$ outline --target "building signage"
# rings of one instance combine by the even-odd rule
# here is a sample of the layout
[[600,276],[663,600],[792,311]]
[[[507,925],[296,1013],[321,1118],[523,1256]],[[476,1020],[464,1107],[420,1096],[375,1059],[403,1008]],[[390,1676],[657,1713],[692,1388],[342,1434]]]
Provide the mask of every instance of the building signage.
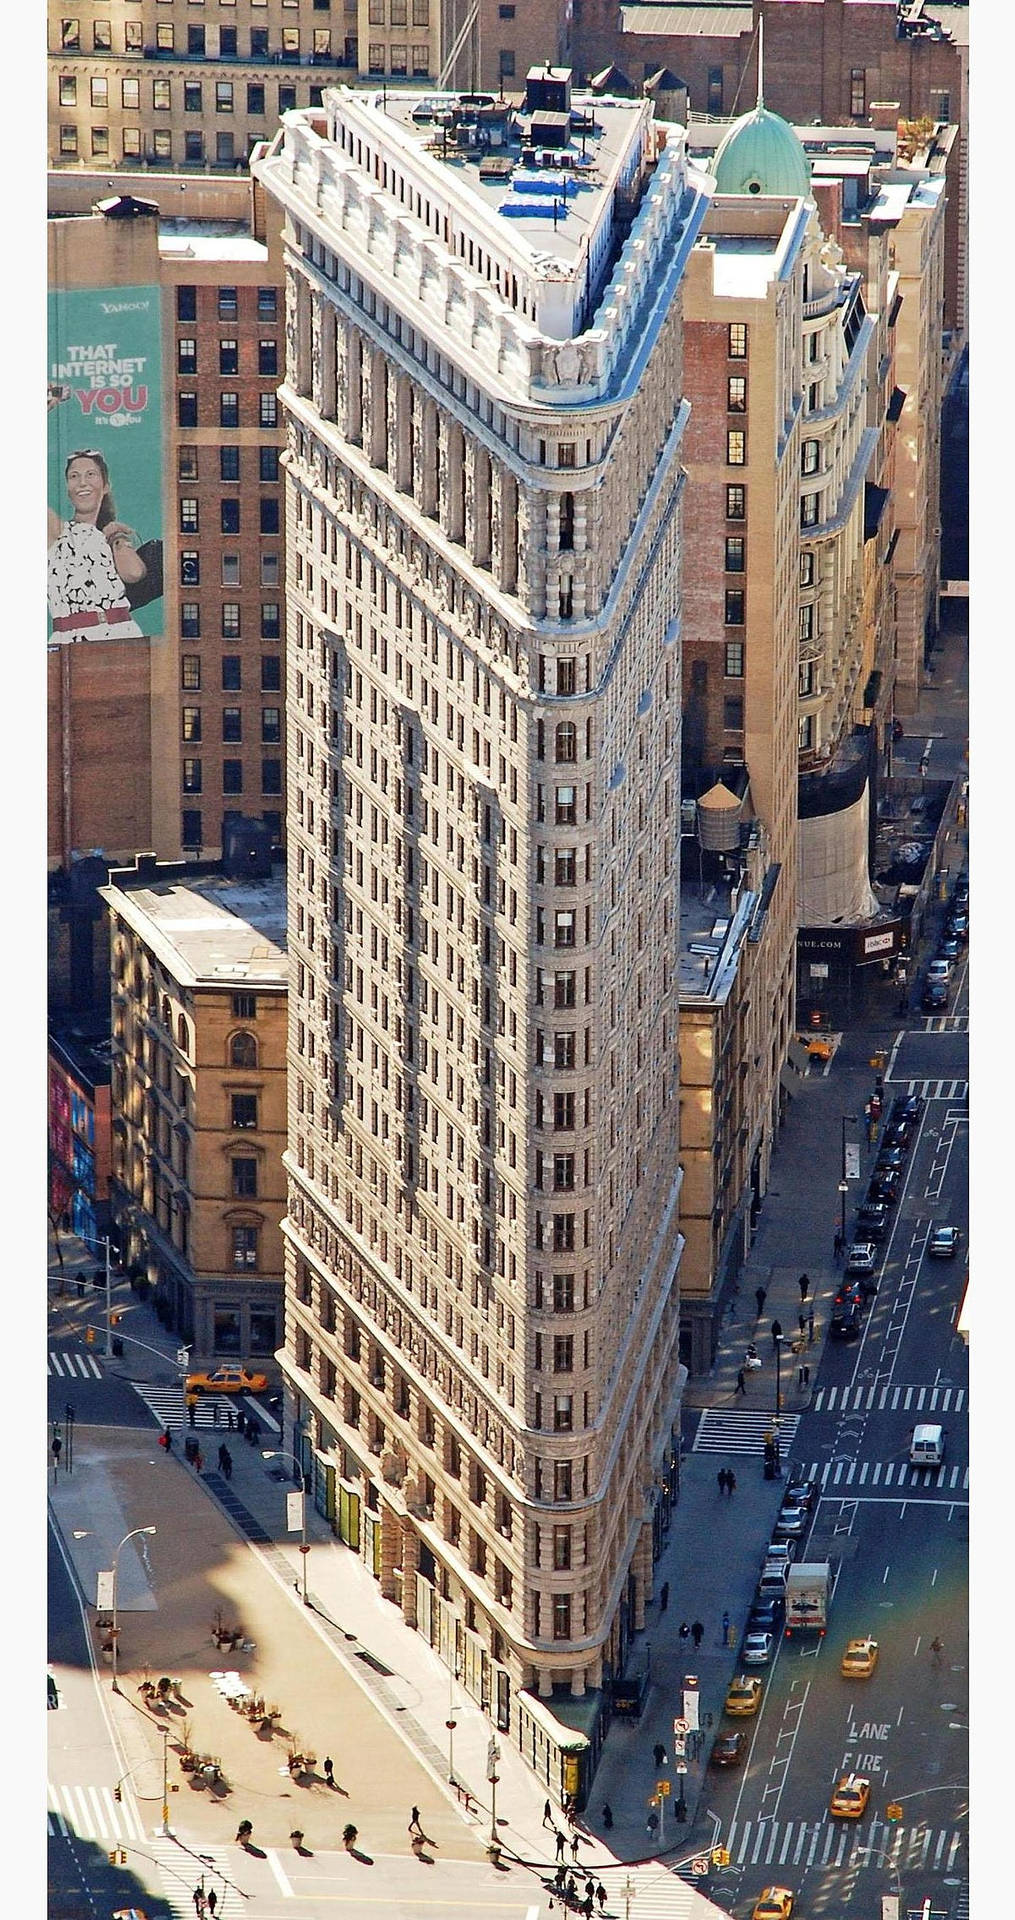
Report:
[[48,542],[47,575],[51,646],[88,642],[136,640],[163,632],[163,582],[161,305],[158,287],[63,289],[50,294],[48,304]]
[[880,921],[873,927],[824,928],[814,927],[801,929],[796,937],[799,956],[809,963],[810,973],[816,978],[816,964],[834,961],[842,965],[860,965],[886,959],[900,949],[903,943],[903,922],[897,918],[890,921]]

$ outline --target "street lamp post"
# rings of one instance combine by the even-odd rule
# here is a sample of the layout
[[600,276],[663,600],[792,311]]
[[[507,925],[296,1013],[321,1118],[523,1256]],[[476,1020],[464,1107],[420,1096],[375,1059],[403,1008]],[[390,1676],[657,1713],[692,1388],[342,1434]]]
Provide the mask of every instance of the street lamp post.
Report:
[[118,1646],[118,1567],[119,1555],[122,1548],[129,1540],[137,1535],[155,1535],[156,1531],[155,1525],[133,1529],[121,1539],[114,1553],[113,1559],[112,1580],[112,1691],[120,1692],[117,1668]]
[[77,1237],[89,1245],[104,1248],[104,1274],[106,1323],[105,1357],[112,1358],[112,1287],[111,1264],[111,1243],[109,1237],[95,1237],[78,1230]]
[[[307,1589],[307,1564],[308,1548],[306,1532],[306,1483],[301,1463],[294,1451],[292,1458],[292,1464],[299,1476],[300,1501],[300,1520],[301,1542],[299,1551],[301,1556],[301,1573],[300,1588],[302,1605],[309,1605]],[[262,1459],[286,1458],[279,1450],[275,1449],[262,1450]]]
[[781,1408],[781,1357],[784,1335],[780,1334],[774,1337],[775,1351],[776,1373],[775,1416],[774,1420],[776,1448],[776,1461],[778,1466],[779,1444],[779,1428]]
[[491,1829],[488,1849],[495,1861],[499,1855],[499,1838],[497,1830],[496,1799],[496,1791],[499,1780],[497,1769],[501,1751],[495,1737],[491,1737],[488,1746],[487,1776],[491,1787]]

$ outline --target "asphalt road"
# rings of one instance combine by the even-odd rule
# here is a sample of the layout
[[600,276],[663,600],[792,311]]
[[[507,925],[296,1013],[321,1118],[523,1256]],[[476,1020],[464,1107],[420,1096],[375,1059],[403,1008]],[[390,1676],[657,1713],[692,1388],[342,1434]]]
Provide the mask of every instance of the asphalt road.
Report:
[[[935,1912],[956,1920],[968,1911],[968,1354],[953,1328],[966,1259],[931,1261],[924,1254],[932,1224],[947,1222],[968,1231],[968,1037],[963,1025],[928,1031],[923,1022],[900,1037],[886,1076],[887,1096],[916,1084],[926,1098],[919,1126],[906,1158],[903,1187],[885,1244],[878,1293],[868,1304],[860,1343],[827,1343],[811,1402],[794,1440],[792,1466],[824,1481],[810,1534],[797,1558],[829,1558],[836,1570],[828,1633],[823,1640],[783,1642],[764,1678],[763,1708],[753,1724],[750,1757],[742,1770],[714,1776],[708,1802],[720,1816],[733,1863],[713,1895],[738,1916],[747,1916],[763,1885],[781,1884],[795,1891],[807,1919],[869,1920],[884,1893],[900,1893],[902,1915],[932,1895]],[[873,1782],[869,1809],[857,1823],[831,1819],[827,1804],[840,1773],[863,1772]],[[908,1437],[920,1419],[939,1419],[946,1430],[946,1462],[936,1473],[910,1468]],[[876,1673],[866,1682],[844,1681],[838,1668],[846,1638],[867,1633],[877,1638],[881,1651]],[[940,1666],[929,1651],[935,1635],[945,1643]],[[872,1157],[867,1156],[851,1205],[860,1197]],[[888,1804],[902,1805],[902,1822],[886,1821]]]

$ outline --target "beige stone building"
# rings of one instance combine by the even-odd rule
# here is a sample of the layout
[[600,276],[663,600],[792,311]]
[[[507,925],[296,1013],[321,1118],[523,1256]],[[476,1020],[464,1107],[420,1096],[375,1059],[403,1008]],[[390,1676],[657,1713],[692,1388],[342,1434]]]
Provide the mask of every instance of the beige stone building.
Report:
[[153,1288],[159,1316],[189,1345],[195,1367],[236,1359],[273,1374],[282,1332],[282,1218],[286,1187],[282,1162],[286,1122],[287,975],[284,890],[280,881],[252,883],[160,864],[148,855],[101,890],[110,922],[112,1001],[112,1211],[126,1263],[140,1265]]
[[285,1370],[308,1451],[342,1532],[369,1557],[383,1588],[532,1757],[573,1700],[619,1676],[651,1590],[653,1553],[670,1495],[682,1377],[677,1351],[680,1262],[677,983],[683,390],[680,286],[705,207],[677,130],[657,128],[645,103],[588,104],[555,72],[533,85],[527,123],[556,163],[534,168],[508,108],[489,111],[491,154],[446,165],[475,109],[436,133],[414,95],[327,94],[325,118],[296,117],[252,170],[285,212],[289,522],[290,1117]]

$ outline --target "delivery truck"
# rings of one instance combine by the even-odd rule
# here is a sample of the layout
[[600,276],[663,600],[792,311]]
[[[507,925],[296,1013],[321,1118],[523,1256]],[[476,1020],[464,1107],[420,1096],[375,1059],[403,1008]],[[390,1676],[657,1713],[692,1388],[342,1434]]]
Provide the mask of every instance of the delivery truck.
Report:
[[822,1635],[826,1629],[832,1569],[827,1561],[817,1562],[804,1562],[789,1566],[787,1575],[785,1632],[788,1638],[794,1631],[814,1631]]

